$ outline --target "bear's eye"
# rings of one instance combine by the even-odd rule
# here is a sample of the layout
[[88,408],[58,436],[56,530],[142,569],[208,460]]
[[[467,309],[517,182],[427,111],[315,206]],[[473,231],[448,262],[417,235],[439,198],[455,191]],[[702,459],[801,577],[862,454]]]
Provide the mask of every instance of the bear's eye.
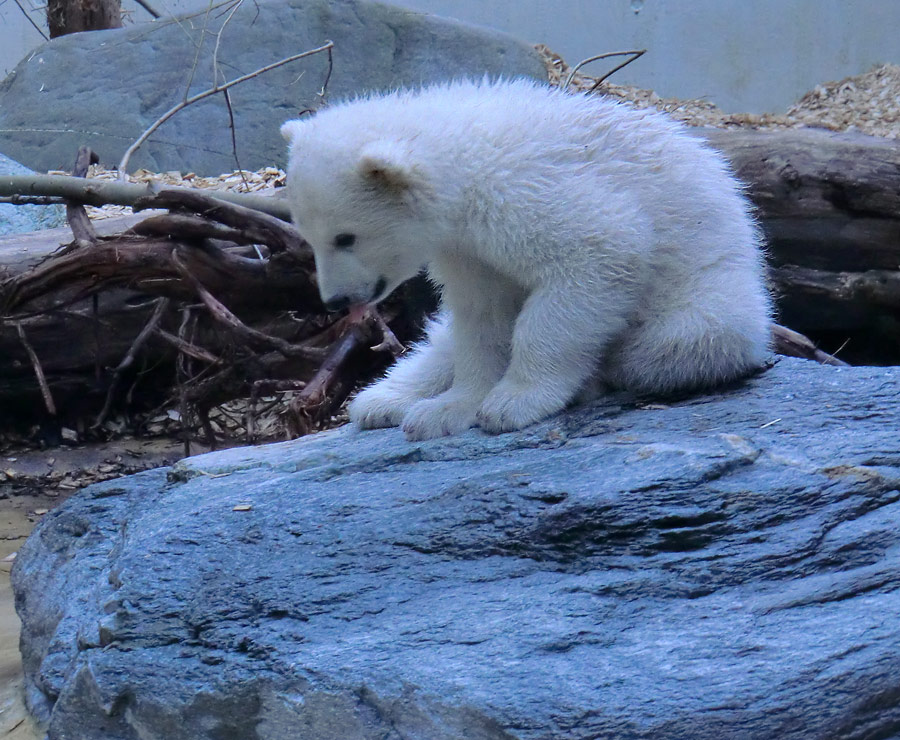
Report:
[[334,246],[337,248],[348,248],[354,245],[357,237],[351,233],[340,233],[334,237]]

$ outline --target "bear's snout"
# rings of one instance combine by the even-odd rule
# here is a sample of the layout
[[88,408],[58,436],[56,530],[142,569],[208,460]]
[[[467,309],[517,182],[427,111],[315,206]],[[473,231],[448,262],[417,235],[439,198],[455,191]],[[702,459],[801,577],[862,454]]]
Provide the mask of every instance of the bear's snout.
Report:
[[352,296],[344,294],[338,294],[322,301],[329,312],[336,312],[354,305],[361,305],[375,303],[383,297],[383,294],[387,286],[387,282],[384,276],[380,276],[371,292],[368,296]]
[[347,308],[350,304],[350,298],[346,296],[338,296],[330,299],[324,303],[326,309],[330,312],[336,312]]

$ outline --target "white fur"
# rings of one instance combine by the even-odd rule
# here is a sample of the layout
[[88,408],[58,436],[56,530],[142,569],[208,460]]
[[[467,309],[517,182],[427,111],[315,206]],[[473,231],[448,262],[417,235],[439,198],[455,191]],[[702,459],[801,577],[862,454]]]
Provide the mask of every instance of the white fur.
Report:
[[[425,266],[442,289],[443,313],[429,328],[427,341],[397,363],[385,378],[360,393],[350,405],[350,418],[363,428],[400,425],[411,440],[457,433],[476,424],[493,433],[521,428],[555,413],[594,387],[619,387],[649,394],[709,386],[746,374],[763,362],[768,349],[770,302],[764,283],[760,236],[740,187],[720,155],[665,116],[596,97],[568,94],[524,81],[493,83],[459,83],[363,99],[327,108],[308,120],[287,122],[281,131],[290,142],[289,196],[295,223],[314,249],[322,299],[359,303],[379,300]],[[356,244],[344,250],[333,247],[336,234],[355,234]]]

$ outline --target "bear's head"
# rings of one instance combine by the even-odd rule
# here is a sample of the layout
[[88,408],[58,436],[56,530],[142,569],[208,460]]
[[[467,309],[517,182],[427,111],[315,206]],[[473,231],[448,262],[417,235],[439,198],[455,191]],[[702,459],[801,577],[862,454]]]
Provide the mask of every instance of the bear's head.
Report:
[[427,178],[416,164],[408,147],[401,142],[370,137],[366,139],[346,134],[337,127],[319,125],[317,118],[289,121],[281,127],[282,136],[289,142],[288,197],[294,224],[313,249],[321,298],[330,310],[381,301],[402,283],[418,274],[430,261],[438,230],[428,204],[432,194]]

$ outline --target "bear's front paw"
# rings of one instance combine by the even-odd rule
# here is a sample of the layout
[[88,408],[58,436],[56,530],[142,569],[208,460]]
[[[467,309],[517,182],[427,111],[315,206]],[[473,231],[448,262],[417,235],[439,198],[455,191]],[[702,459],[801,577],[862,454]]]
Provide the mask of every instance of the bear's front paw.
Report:
[[419,399],[403,395],[379,382],[360,392],[348,405],[348,411],[350,420],[362,429],[368,429],[399,426],[406,413]]
[[457,434],[466,430],[475,425],[476,404],[467,399],[454,396],[449,397],[445,394],[432,399],[418,401],[407,413],[402,422],[402,430],[408,440],[415,441]]
[[488,433],[495,434],[522,429],[561,410],[565,406],[549,397],[548,393],[539,387],[517,387],[510,384],[501,382],[488,395],[478,411],[476,417],[479,426]]

